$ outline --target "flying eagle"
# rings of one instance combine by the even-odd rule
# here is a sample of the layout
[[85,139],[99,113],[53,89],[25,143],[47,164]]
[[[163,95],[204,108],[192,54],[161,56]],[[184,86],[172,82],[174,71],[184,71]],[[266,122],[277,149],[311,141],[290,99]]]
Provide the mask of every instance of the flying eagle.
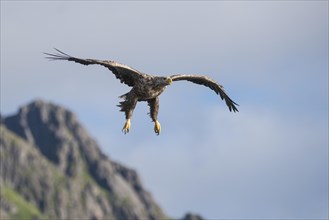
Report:
[[157,119],[159,108],[159,95],[165,90],[167,86],[172,84],[173,81],[185,80],[208,87],[221,97],[221,99],[225,101],[230,111],[238,112],[237,105],[225,92],[222,86],[207,76],[201,75],[179,74],[166,77],[160,76],[156,76],[145,74],[126,65],[121,64],[117,62],[108,60],[84,59],[73,57],[55,48],[57,52],[53,54],[49,53],[45,53],[48,59],[53,60],[62,60],[73,61],[85,65],[89,65],[96,64],[101,65],[109,69],[119,80],[132,88],[129,92],[118,97],[123,99],[118,106],[122,109],[120,111],[125,112],[126,121],[122,130],[125,134],[129,132],[131,124],[130,121],[135,107],[138,101],[147,101],[150,108],[150,115],[154,124],[154,131],[159,136],[161,128],[159,121]]

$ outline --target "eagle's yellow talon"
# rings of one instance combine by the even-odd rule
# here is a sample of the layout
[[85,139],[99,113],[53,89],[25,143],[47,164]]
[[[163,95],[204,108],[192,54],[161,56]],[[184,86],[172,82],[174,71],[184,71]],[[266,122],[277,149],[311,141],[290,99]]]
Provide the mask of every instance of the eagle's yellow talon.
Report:
[[161,130],[161,126],[159,122],[157,121],[155,121],[155,123],[154,130],[157,135],[159,135]]
[[130,128],[130,119],[127,119],[124,126],[122,130],[124,134],[127,134],[129,132]]

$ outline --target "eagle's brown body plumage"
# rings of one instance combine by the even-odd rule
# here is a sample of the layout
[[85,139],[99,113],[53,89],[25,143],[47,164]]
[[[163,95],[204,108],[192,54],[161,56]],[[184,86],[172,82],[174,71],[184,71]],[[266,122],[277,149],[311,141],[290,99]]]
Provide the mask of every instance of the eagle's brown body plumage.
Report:
[[138,101],[147,101],[150,108],[150,115],[155,125],[154,130],[158,135],[160,132],[160,124],[157,119],[159,108],[159,96],[165,89],[169,85],[174,81],[185,80],[208,87],[218,94],[226,103],[230,111],[237,112],[236,103],[232,100],[229,97],[225,92],[222,86],[213,80],[206,76],[181,74],[164,77],[154,76],[142,73],[128,66],[112,61],[108,61],[92,59],[84,59],[73,57],[59,50],[55,49],[58,52],[54,54],[44,53],[52,60],[64,60],[73,61],[85,65],[97,64],[105,67],[112,71],[114,75],[122,82],[133,88],[129,92],[119,97],[123,99],[118,106],[121,108],[121,111],[125,112],[126,122],[123,129],[124,133],[129,132],[130,126],[130,121],[135,107]]

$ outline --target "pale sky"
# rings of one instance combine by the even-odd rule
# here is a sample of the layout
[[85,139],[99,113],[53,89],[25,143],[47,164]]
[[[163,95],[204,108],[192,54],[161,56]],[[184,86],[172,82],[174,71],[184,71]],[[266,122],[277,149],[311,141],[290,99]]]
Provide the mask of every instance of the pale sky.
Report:
[[[85,127],[98,142],[109,157],[137,170],[145,186],[168,215],[177,218],[190,211],[212,219],[253,219],[257,218],[278,219],[324,219],[328,217],[328,1],[180,1],[143,2],[69,1],[1,1],[1,113],[7,115],[16,112],[18,107],[39,98],[62,105],[75,112]],[[97,66],[85,66],[68,62],[50,62],[44,59],[42,52],[53,52],[54,47],[77,57],[115,60],[146,73],[161,75],[188,73],[208,75],[223,85],[233,100],[239,104],[239,113],[231,113],[215,93],[205,87],[186,82],[174,82],[160,97],[159,120],[163,128],[159,137],[155,135],[146,103],[138,103],[132,119],[131,132],[125,136],[121,131],[124,121],[124,116],[117,106],[120,101],[118,97],[131,89],[120,82],[107,69]]]

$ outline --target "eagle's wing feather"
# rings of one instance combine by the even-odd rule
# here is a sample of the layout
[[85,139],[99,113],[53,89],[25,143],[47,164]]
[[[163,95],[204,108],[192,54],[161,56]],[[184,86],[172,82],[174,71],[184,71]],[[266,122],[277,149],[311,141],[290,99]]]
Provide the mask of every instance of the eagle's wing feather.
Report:
[[236,106],[238,106],[238,104],[233,101],[225,92],[223,86],[217,83],[217,82],[206,76],[200,75],[179,74],[178,74],[176,75],[174,75],[170,76],[171,80],[174,81],[186,80],[197,84],[203,85],[211,89],[216,92],[216,94],[220,95],[221,99],[225,101],[230,111],[238,112],[238,110]]
[[65,60],[72,61],[85,65],[89,65],[96,64],[101,65],[107,68],[113,72],[116,77],[117,78],[123,83],[127,84],[129,86],[134,86],[136,81],[137,80],[142,77],[143,77],[143,74],[136,70],[128,66],[118,63],[114,61],[101,60],[93,59],[83,59],[74,57],[67,54],[55,48],[55,50],[58,52],[54,54],[48,53],[43,53],[46,54],[48,59],[53,60]]

